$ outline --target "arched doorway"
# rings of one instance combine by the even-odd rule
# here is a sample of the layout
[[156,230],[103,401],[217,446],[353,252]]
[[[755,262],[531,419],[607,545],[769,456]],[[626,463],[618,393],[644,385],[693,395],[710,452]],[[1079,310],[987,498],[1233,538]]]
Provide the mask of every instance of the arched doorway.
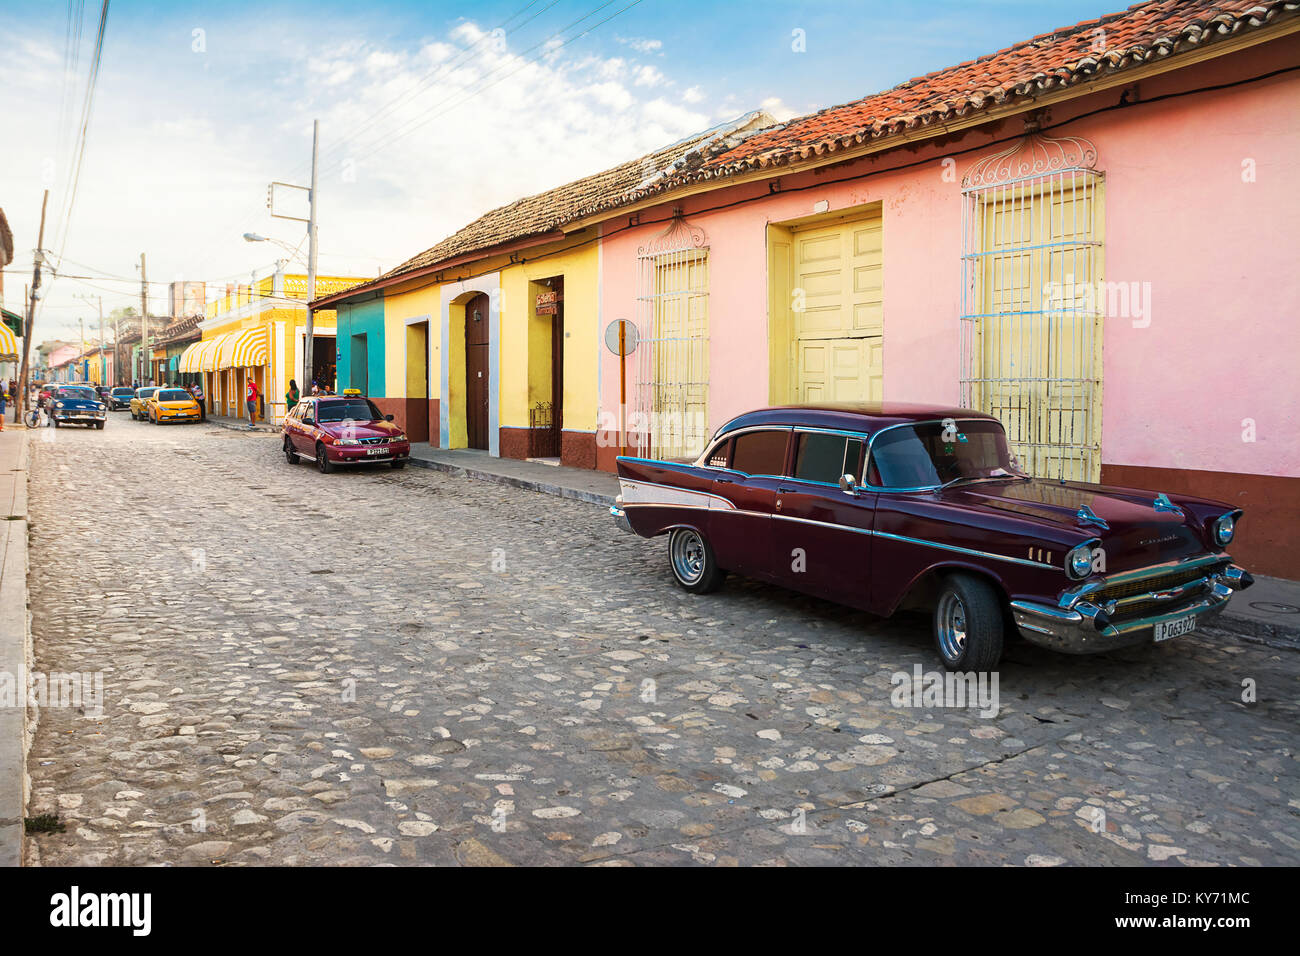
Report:
[[490,418],[489,399],[491,386],[489,363],[489,295],[481,293],[465,302],[465,413],[467,448],[489,450],[489,428]]

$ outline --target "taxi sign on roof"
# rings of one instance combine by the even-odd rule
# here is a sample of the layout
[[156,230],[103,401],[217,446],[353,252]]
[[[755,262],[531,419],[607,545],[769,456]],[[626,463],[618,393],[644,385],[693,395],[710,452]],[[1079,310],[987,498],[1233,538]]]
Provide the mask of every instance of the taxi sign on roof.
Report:
[[362,394],[362,390],[355,388],[345,388],[342,393],[343,395],[348,396],[358,396]]

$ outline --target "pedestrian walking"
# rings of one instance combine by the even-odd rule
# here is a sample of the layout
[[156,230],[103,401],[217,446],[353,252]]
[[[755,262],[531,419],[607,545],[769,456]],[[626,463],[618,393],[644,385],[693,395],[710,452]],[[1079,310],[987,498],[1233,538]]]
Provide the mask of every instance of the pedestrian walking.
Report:
[[286,413],[296,407],[300,399],[300,392],[295,380],[291,379],[285,395],[286,401]]
[[5,416],[7,412],[7,406],[11,396],[8,386],[5,386],[0,393],[0,432],[4,431]]
[[205,398],[201,384],[196,383],[192,388],[192,394],[199,406],[200,412],[200,422],[206,421],[206,403]]
[[246,403],[249,416],[249,423],[247,427],[251,429],[255,427],[258,402],[260,395],[259,390],[253,378],[250,376],[247,381]]

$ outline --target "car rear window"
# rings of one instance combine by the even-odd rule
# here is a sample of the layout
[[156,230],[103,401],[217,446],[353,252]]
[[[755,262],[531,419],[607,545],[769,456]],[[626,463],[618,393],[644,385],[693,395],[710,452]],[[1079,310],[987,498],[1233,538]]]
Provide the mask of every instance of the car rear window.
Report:
[[783,470],[788,432],[784,430],[766,430],[745,433],[736,437],[732,459],[732,468],[743,473],[754,475],[781,475]]
[[803,433],[798,436],[794,478],[837,485],[841,475],[848,474],[857,479],[863,444],[861,439],[843,435],[819,433]]

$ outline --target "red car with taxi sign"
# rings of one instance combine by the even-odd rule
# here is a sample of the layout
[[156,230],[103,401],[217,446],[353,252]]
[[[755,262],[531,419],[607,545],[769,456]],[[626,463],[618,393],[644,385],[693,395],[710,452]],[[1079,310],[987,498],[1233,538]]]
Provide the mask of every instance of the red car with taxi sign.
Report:
[[404,432],[393,423],[393,414],[383,414],[373,402],[356,390],[347,390],[341,395],[311,396],[303,399],[287,415],[282,427],[282,451],[288,463],[295,464],[300,460],[314,461],[323,474],[343,465],[386,465],[395,469],[403,468],[410,455],[410,442]]

